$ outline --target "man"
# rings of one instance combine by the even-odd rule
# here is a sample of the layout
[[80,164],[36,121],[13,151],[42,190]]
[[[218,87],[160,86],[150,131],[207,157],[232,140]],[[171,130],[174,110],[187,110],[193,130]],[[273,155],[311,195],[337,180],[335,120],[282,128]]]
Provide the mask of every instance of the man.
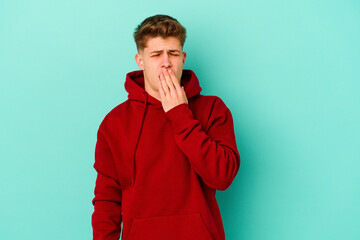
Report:
[[138,52],[134,57],[140,70],[128,73],[125,82],[125,88],[128,93],[128,100],[118,105],[106,115],[98,129],[94,164],[97,174],[93,203],[92,225],[94,239],[119,239],[123,222],[122,240],[144,240],[161,239],[178,240],[182,239],[191,240],[224,240],[225,234],[219,209],[215,196],[216,190],[224,190],[228,188],[239,170],[240,158],[236,145],[232,115],[222,100],[215,96],[205,96],[200,94],[201,88],[198,79],[193,71],[184,69],[186,54],[183,50],[186,34],[185,28],[175,19],[166,15],[156,15],[146,19],[137,27],[134,36]]

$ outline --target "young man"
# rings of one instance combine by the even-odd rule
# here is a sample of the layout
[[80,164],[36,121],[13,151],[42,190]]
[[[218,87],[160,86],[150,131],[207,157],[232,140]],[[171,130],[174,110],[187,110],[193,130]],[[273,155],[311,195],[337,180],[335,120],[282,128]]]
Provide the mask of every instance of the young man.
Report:
[[239,170],[240,158],[236,145],[232,115],[230,111],[219,97],[202,95],[198,79],[193,71],[183,69],[186,57],[183,48],[186,36],[186,30],[176,19],[165,15],[156,15],[146,19],[137,27],[134,36],[138,51],[135,58],[140,70],[128,73],[125,82],[125,88],[128,93],[128,100],[118,105],[106,115],[98,129],[94,164],[97,174],[93,203],[95,209],[92,215],[93,239],[119,240],[122,222],[123,223],[122,240],[181,240],[224,240],[225,234],[219,209],[215,196],[216,190],[224,190],[228,188]]

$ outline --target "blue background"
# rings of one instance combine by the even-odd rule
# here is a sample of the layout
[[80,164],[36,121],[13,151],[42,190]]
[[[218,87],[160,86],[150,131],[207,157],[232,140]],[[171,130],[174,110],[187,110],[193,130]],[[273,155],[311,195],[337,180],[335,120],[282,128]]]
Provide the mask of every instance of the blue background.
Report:
[[253,1],[134,1],[34,0],[30,1],[0,0],[0,104],[1,118],[0,231],[2,239],[92,239],[91,216],[96,173],[93,167],[96,132],[101,121],[112,108],[127,99],[124,84],[126,73],[138,69],[134,59],[136,49],[132,34],[136,26],[146,17],[157,14],[168,14],[176,18],[186,27],[188,34],[184,49],[188,53],[185,68],[192,69],[198,76],[204,95],[216,95],[222,98],[233,114],[237,143],[241,158],[240,170],[232,185],[225,191],[218,191],[216,195],[220,206],[227,239],[278,239],[359,239],[360,161],[360,101],[359,97],[360,83],[360,2],[355,0]]

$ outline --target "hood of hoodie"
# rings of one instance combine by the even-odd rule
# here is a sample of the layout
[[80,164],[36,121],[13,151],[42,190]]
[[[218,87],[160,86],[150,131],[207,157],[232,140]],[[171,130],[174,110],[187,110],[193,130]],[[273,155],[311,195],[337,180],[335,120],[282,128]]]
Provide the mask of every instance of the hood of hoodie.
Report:
[[[130,72],[126,75],[125,85],[125,89],[128,93],[128,99],[134,101],[142,103],[146,108],[148,104],[151,107],[162,107],[161,102],[146,92],[144,88],[144,76],[142,70]],[[182,74],[181,81],[181,86],[185,86],[184,87],[185,92],[188,99],[199,95],[202,89],[199,84],[198,78],[192,70],[184,69]]]
[[[135,160],[136,152],[140,137],[147,109],[150,108],[161,108],[163,104],[159,100],[149,94],[144,88],[144,76],[142,70],[139,70],[130,72],[126,75],[125,85],[124,83],[125,89],[128,93],[128,97],[129,101],[134,101],[134,103],[143,107],[143,115],[141,123],[139,127],[138,135],[134,153],[133,158],[132,186],[134,186],[136,170]],[[186,94],[187,99],[190,99],[194,97],[199,96],[202,89],[200,85],[197,77],[193,71],[188,69],[183,69],[180,86],[184,86],[184,90]]]

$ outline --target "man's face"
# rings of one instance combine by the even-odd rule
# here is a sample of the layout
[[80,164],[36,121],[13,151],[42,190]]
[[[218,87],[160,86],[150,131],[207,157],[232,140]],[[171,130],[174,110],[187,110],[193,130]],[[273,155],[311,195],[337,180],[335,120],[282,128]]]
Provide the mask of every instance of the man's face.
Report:
[[146,88],[150,88],[155,91],[158,91],[158,82],[160,78],[160,73],[165,69],[171,69],[177,78],[180,84],[180,81],[186,57],[186,52],[182,52],[182,47],[179,40],[174,37],[161,38],[160,36],[158,37],[149,38],[147,42],[147,47],[142,51],[135,55],[135,59],[140,69],[144,71],[144,77]]

